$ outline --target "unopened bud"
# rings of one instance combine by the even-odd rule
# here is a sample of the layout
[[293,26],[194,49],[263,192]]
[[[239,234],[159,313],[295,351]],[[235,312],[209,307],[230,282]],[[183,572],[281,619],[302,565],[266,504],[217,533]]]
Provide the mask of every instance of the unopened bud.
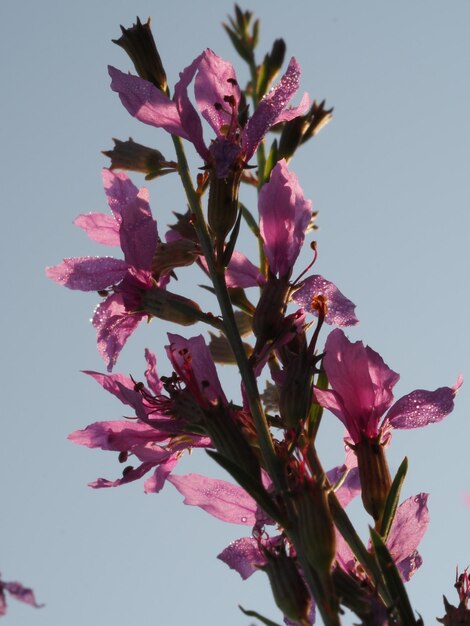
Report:
[[294,558],[287,555],[283,548],[281,552],[274,554],[267,550],[264,551],[267,562],[262,568],[267,574],[269,578],[275,602],[286,617],[304,626],[308,626],[310,622],[308,618],[311,606],[311,598],[306,586],[297,568],[296,562]]
[[378,524],[381,521],[385,505],[391,486],[391,478],[385,454],[384,446],[380,441],[380,433],[378,437],[372,438],[363,437],[359,442],[353,446],[354,451],[357,457],[361,485],[362,499],[365,509],[374,519]]
[[295,505],[298,513],[298,527],[303,549],[311,566],[320,574],[328,576],[336,554],[336,541],[334,525],[329,507],[326,486],[317,480],[309,479],[302,484],[294,494]]
[[177,240],[165,243],[162,242],[158,244],[152,262],[152,273],[157,278],[168,273],[174,268],[188,266],[194,263],[201,254],[200,246],[193,241],[185,239],[179,239]]
[[149,18],[144,25],[137,16],[137,22],[130,28],[125,28],[121,26],[122,36],[118,39],[112,41],[125,50],[132,61],[139,76],[144,79],[152,83],[161,91],[165,92],[167,88],[167,78],[151,31]]
[[[222,251],[225,240],[235,224],[238,213],[238,196],[242,171],[242,166],[234,162],[234,167],[224,165],[224,157],[222,154],[214,154],[215,160],[215,167],[210,174],[210,180],[208,204],[208,222],[211,232],[215,239],[216,247],[218,254]],[[226,142],[212,143],[212,151],[215,153],[217,146],[222,150],[226,147],[233,145]],[[227,163],[231,163],[232,157],[231,154],[227,159]],[[216,168],[222,167],[223,176]],[[240,150],[236,147],[237,152]]]
[[192,300],[158,287],[145,290],[142,300],[142,308],[143,312],[161,319],[185,326],[192,325],[201,319],[201,310],[198,304]]
[[283,278],[277,278],[271,275],[264,287],[253,317],[253,331],[260,345],[264,345],[268,342],[278,337],[283,327],[290,286],[287,280]]
[[278,154],[279,159],[284,158],[288,160],[292,157],[297,148],[319,132],[331,119],[333,109],[326,110],[324,107],[326,101],[322,101],[319,105],[315,101],[307,114],[296,118],[285,123],[281,135],[279,143]]
[[130,137],[128,141],[121,141],[117,139],[113,139],[115,146],[111,151],[103,151],[103,154],[111,159],[111,169],[119,169],[144,173],[146,180],[149,180],[177,171],[177,163],[173,161],[167,161],[161,152],[138,143],[137,144]]
[[279,411],[284,425],[288,428],[296,428],[304,422],[309,415],[312,403],[313,370],[307,358],[306,354],[296,355],[287,365],[286,376],[280,392]]

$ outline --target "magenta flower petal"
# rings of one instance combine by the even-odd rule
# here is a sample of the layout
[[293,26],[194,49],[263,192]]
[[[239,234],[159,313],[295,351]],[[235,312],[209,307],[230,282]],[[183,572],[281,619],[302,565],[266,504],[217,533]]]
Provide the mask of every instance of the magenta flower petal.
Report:
[[217,558],[224,562],[232,569],[238,572],[244,581],[250,577],[258,568],[266,563],[266,559],[259,548],[258,543],[253,537],[245,537],[234,541],[221,552]]
[[[196,99],[199,110],[215,132],[218,137],[226,136],[222,129],[231,128],[236,118],[238,103],[240,99],[240,91],[233,66],[219,57],[212,50],[207,49],[200,60],[194,86]],[[234,113],[225,99],[232,96],[235,107]]]
[[156,493],[160,492],[174,467],[175,467],[179,459],[177,453],[168,458],[168,460],[158,466],[153,475],[144,482],[144,493]]
[[227,400],[221,386],[213,359],[202,335],[188,339],[175,334],[168,333],[170,344],[166,349],[168,356],[177,372],[197,399],[210,404],[217,404],[221,402],[226,405]]
[[264,282],[264,278],[258,267],[253,264],[247,257],[238,251],[234,251],[233,255],[227,268],[225,276],[227,287],[235,287],[246,288],[260,285]]
[[126,388],[130,390],[134,390],[134,382],[127,376],[120,374],[103,374],[98,372],[87,370],[82,372],[91,377],[101,386],[107,391],[116,397],[125,404],[132,405],[128,400],[128,396],[123,393],[123,388]]
[[[156,221],[153,219],[148,201],[148,195],[147,190],[143,188],[138,192],[133,201],[129,202],[122,207],[121,213],[120,240],[122,249],[127,263],[138,270],[143,270],[149,274],[156,249],[158,241],[158,234]],[[129,179],[129,186],[134,186]]]
[[140,479],[154,467],[154,464],[150,463],[143,463],[136,468],[129,467],[122,477],[113,481],[103,478],[99,478],[87,485],[95,489],[96,489],[117,487]]
[[282,276],[289,274],[298,256],[304,241],[305,233],[312,216],[312,203],[304,198],[298,179],[295,174],[289,171],[285,160],[280,160],[272,170],[270,179],[261,189],[259,196],[260,231],[264,242],[264,248],[270,269],[273,273]]
[[111,85],[112,90],[118,93],[122,103],[129,113],[142,122],[159,128],[163,128],[168,132],[189,140],[189,138],[182,126],[176,103],[171,100],[151,83],[137,76],[126,74],[109,65],[108,71],[112,80]]
[[388,422],[395,428],[408,429],[426,426],[428,424],[440,421],[452,411],[454,407],[454,398],[463,381],[460,377],[452,388],[446,387],[439,388],[434,391],[416,390],[399,399],[391,408],[387,415]]
[[408,581],[416,570],[421,565],[422,560],[416,550],[428,527],[429,523],[429,515],[427,504],[428,494],[421,493],[416,496],[408,498],[398,507],[396,515],[392,524],[387,542],[387,546],[404,580]]
[[4,615],[6,611],[6,605],[3,596],[3,590],[8,591],[11,596],[18,600],[36,608],[42,608],[45,604],[38,604],[35,598],[34,593],[31,589],[24,586],[18,582],[4,582],[0,580],[0,615]]
[[312,106],[312,102],[308,94],[309,93],[304,93],[301,100],[299,105],[296,107],[289,107],[283,111],[278,115],[274,124],[278,124],[282,122],[286,122],[291,120],[306,113],[308,109]]
[[49,278],[62,285],[70,289],[85,291],[100,291],[120,282],[124,277],[128,269],[128,265],[124,260],[116,259],[109,257],[78,257],[65,259],[60,264],[46,268],[46,274]]
[[[291,58],[288,68],[278,84],[261,100],[247,124],[244,131],[244,146],[248,160],[253,156],[266,133],[272,125],[282,120],[282,114],[287,104],[298,90],[299,86],[301,71],[300,67],[295,58]],[[302,99],[304,110],[297,109],[296,116],[304,113],[310,105],[310,101]]]
[[92,240],[104,245],[113,246],[120,246],[119,228],[119,224],[114,216],[98,213],[81,214],[74,220],[74,224],[80,228],[82,228]]
[[175,99],[182,126],[187,137],[194,145],[199,155],[207,162],[209,154],[204,142],[202,126],[200,118],[189,97],[187,91],[189,85],[198,69],[204,54],[203,52],[187,67],[180,74],[180,79],[175,86]]
[[68,435],[68,439],[79,445],[81,445],[91,448],[99,448],[103,450],[116,451],[127,451],[138,445],[145,445],[146,443],[155,441],[158,434],[155,429],[140,422],[129,420],[114,420],[98,422],[88,425],[85,429],[74,431]]
[[331,410],[342,420],[354,442],[358,443],[362,433],[367,437],[374,437],[378,435],[379,421],[393,401],[393,388],[400,376],[391,370],[384,362],[380,355],[360,341],[353,343],[348,340],[342,330],[336,329],[329,334],[325,346],[326,354],[322,362],[333,393],[315,389],[315,396],[318,402]]
[[105,301],[96,307],[92,320],[93,325],[97,331],[97,343],[99,352],[106,363],[108,371],[111,371],[116,362],[120,352],[131,334],[132,334],[145,316],[144,314],[136,313],[131,314],[127,312],[123,303],[122,294],[119,293],[108,296]]
[[145,377],[147,381],[148,386],[154,395],[158,395],[162,393],[163,386],[156,369],[156,358],[154,353],[147,349],[145,349],[145,357],[148,366],[145,372]]
[[357,324],[358,320],[355,314],[355,306],[349,299],[345,297],[335,285],[325,279],[320,275],[313,275],[305,280],[300,288],[295,293],[292,298],[295,302],[305,310],[318,317],[318,311],[312,304],[314,298],[320,295],[326,297],[327,309],[327,313],[325,317],[325,322],[331,325],[342,326],[349,326]]
[[198,474],[188,474],[183,476],[172,476],[167,478],[185,498],[184,504],[200,507],[208,513],[225,522],[250,526],[255,525],[257,505],[254,499],[245,492],[242,488],[227,481],[209,478]]

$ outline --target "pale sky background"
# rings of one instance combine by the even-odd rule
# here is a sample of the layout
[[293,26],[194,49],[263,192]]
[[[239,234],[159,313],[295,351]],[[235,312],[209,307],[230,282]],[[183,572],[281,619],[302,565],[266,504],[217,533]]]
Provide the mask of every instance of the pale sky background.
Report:
[[[45,279],[44,266],[60,262],[63,257],[103,253],[71,222],[80,212],[107,211],[99,170],[108,162],[99,152],[112,146],[111,136],[157,146],[171,159],[171,146],[164,132],[142,125],[128,115],[109,88],[108,62],[127,72],[132,66],[124,52],[110,41],[120,35],[119,25],[150,16],[171,86],[182,70],[207,46],[236,64],[241,83],[247,77],[220,25],[232,8],[232,2],[182,2],[102,0],[1,0],[0,7],[2,218],[0,247],[4,303],[0,310],[2,403],[0,471],[0,570],[5,580],[18,580],[32,587],[45,607],[39,611],[12,601],[5,622],[8,626],[158,625],[242,626],[253,622],[237,610],[238,603],[282,621],[262,572],[244,582],[215,557],[230,541],[246,534],[246,528],[227,525],[194,508],[181,505],[181,497],[170,484],[158,495],[144,495],[142,482],[110,490],[93,491],[86,484],[99,476],[115,479],[121,471],[115,454],[73,446],[66,434],[94,421],[122,418],[123,406],[80,372],[83,368],[104,371],[89,318],[99,297],[66,290]],[[467,378],[452,414],[442,423],[425,429],[395,434],[390,457],[393,471],[406,454],[411,462],[403,497],[430,491],[431,526],[420,548],[425,563],[408,587],[415,607],[429,624],[443,614],[442,593],[455,602],[453,586],[456,565],[470,565],[470,509],[464,505],[464,493],[470,491],[469,450],[470,424],[469,255],[470,3],[466,0],[285,2],[252,0],[248,6],[262,19],[260,58],[281,35],[303,67],[302,89],[336,109],[333,122],[297,155],[292,166],[319,214],[317,271],[336,283],[356,304],[361,323],[348,336],[368,342],[402,378],[396,388],[397,398],[414,389],[452,385],[460,372]],[[161,354],[159,372],[169,374],[162,352],[166,332],[197,333],[156,321],[133,336],[114,370],[143,378],[145,345]],[[173,210],[185,209],[176,176],[149,184],[152,208],[163,232]],[[326,467],[341,463],[341,431],[332,415],[322,442]],[[215,476],[223,474],[200,452],[180,464],[177,474],[195,471]],[[236,399],[240,388],[232,382],[226,394]],[[226,370],[224,380],[233,381],[235,372]],[[201,165],[189,146],[194,167]]]

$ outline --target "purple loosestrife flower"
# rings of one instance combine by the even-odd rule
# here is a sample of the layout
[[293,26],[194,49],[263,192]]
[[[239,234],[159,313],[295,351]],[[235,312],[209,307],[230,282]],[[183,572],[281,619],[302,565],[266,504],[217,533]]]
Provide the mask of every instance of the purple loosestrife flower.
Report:
[[98,348],[110,371],[114,365],[120,352],[128,338],[147,315],[141,309],[142,291],[156,287],[164,288],[168,282],[168,276],[155,277],[152,272],[152,264],[159,240],[156,222],[153,218],[149,205],[147,188],[137,189],[126,175],[103,169],[103,177],[105,190],[112,215],[93,213],[79,216],[74,223],[85,231],[91,239],[105,245],[120,246],[124,255],[124,260],[110,257],[83,257],[64,259],[63,263],[46,269],[48,277],[69,288],[84,291],[102,291],[111,289],[103,302],[96,307],[92,322],[97,331]]
[[185,450],[189,450],[195,447],[207,447],[211,445],[210,438],[191,433],[189,419],[179,415],[174,398],[164,393],[169,389],[178,394],[177,381],[170,378],[163,383],[157,374],[155,356],[146,349],[147,369],[145,373],[147,386],[136,382],[131,378],[118,374],[107,375],[89,371],[85,372],[100,384],[104,389],[118,398],[121,402],[134,410],[137,419],[131,419],[97,422],[70,434],[69,439],[78,444],[93,448],[98,448],[119,452],[119,461],[126,462],[130,456],[140,461],[137,467],[128,466],[124,469],[122,478],[113,481],[101,478],[90,484],[93,488],[113,487],[137,480],[155,468],[154,474],[144,483],[145,493],[160,491],[170,473]]
[[0,577],[0,617],[6,615],[7,609],[6,597],[5,592],[8,592],[10,596],[18,600],[36,608],[40,608],[44,606],[43,604],[39,604],[37,603],[32,589],[25,587],[20,582],[5,582]]
[[[421,427],[441,420],[453,410],[455,396],[462,383],[460,376],[453,387],[442,387],[434,391],[416,390],[398,400],[393,406],[393,388],[399,379],[399,375],[390,369],[379,354],[361,342],[351,343],[341,329],[335,329],[329,335],[326,342],[323,366],[332,390],[315,389],[315,398],[319,404],[333,412],[344,424],[354,444],[358,444],[362,438],[373,439],[378,437],[385,426],[406,429]],[[380,423],[388,408],[388,413],[381,425]]]
[[[206,164],[214,167],[217,177],[226,178],[232,169],[240,169],[251,159],[268,130],[275,124],[291,120],[305,113],[311,104],[307,93],[297,108],[285,108],[298,89],[301,71],[298,62],[292,58],[284,75],[278,83],[260,102],[244,127],[240,128],[239,119],[241,94],[233,67],[230,63],[223,60],[208,48],[196,58],[180,75],[180,79],[175,86],[174,98],[170,99],[151,83],[139,77],[124,73],[110,66],[109,73],[112,79],[111,88],[118,93],[123,104],[129,113],[144,123],[164,129],[170,133],[191,141]],[[203,138],[203,130],[201,120],[188,95],[188,86],[194,80],[195,99],[199,112],[214,130],[216,137],[207,148]]]
[[[428,494],[421,493],[407,499],[398,507],[387,538],[386,544],[403,580],[407,583],[422,563],[422,558],[417,549],[429,525],[429,512],[427,506]],[[337,533],[337,562],[343,570],[361,577],[363,573],[362,567],[357,567],[357,562],[350,548],[338,531]]]
[[[294,173],[289,170],[285,160],[280,160],[273,169],[270,179],[260,190],[258,206],[260,217],[260,228],[270,272],[281,279],[290,276],[305,239],[305,235],[313,215],[311,201],[305,199],[297,177]],[[326,299],[327,309],[325,323],[342,326],[355,325],[358,321],[354,314],[355,305],[339,291],[336,286],[319,275],[314,275],[302,282],[292,294],[292,300],[301,306],[307,312],[318,316],[318,308],[313,304],[320,295]]]

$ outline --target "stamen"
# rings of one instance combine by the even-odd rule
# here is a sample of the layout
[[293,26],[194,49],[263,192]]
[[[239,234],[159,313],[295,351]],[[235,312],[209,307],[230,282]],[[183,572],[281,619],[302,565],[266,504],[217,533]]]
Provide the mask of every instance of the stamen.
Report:
[[317,244],[315,240],[310,244],[310,248],[313,250],[314,254],[313,260],[311,262],[301,273],[294,281],[291,286],[291,288],[294,288],[295,286],[301,279],[305,274],[308,271],[312,268],[316,261],[318,256],[317,248]]

